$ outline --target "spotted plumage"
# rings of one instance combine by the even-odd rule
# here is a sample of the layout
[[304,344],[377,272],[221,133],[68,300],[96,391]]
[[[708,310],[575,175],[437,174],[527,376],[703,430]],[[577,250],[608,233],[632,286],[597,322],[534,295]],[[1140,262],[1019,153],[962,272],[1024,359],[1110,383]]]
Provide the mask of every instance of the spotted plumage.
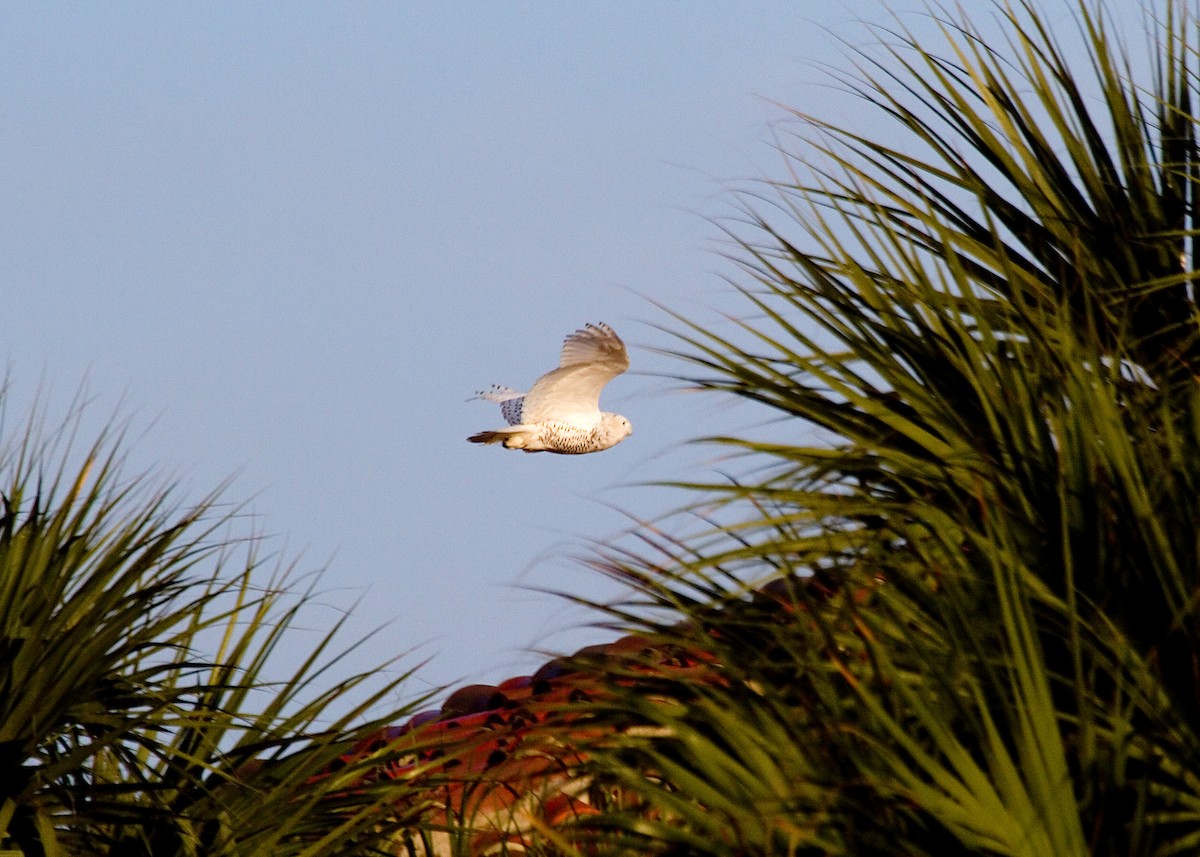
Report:
[[501,385],[493,385],[491,390],[478,392],[474,398],[500,403],[502,415],[509,425],[515,425],[521,423],[524,397],[525,394]]
[[467,439],[471,442],[485,444],[501,443],[504,447],[532,452],[546,451],[563,454],[582,454],[604,450],[618,443],[631,433],[630,422],[621,415],[599,411],[599,398],[602,387],[629,367],[627,351],[622,341],[607,324],[588,325],[567,336],[561,351],[559,367],[541,376],[526,393],[498,385],[477,394],[476,398],[498,403],[508,428],[477,433]]

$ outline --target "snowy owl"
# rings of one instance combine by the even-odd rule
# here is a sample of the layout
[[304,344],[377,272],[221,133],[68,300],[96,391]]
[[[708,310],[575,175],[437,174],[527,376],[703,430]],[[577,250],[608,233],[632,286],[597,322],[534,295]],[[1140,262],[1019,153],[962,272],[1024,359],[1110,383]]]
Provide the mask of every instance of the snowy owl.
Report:
[[607,324],[589,325],[567,336],[561,351],[559,367],[541,376],[527,393],[496,385],[491,390],[478,393],[474,398],[498,403],[509,427],[475,434],[467,439],[471,442],[485,444],[502,443],[504,447],[532,452],[546,451],[563,454],[582,454],[609,449],[631,434],[631,423],[621,415],[599,411],[599,396],[604,385],[627,369],[629,362],[625,344]]

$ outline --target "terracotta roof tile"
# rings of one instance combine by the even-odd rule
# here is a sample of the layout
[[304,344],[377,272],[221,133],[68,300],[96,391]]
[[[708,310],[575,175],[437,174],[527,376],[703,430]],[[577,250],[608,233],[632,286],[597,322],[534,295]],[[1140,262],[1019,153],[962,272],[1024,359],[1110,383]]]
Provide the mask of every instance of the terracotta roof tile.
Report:
[[[572,655],[551,658],[531,675],[515,676],[496,685],[472,684],[453,691],[439,710],[421,712],[399,727],[390,728],[359,745],[351,755],[368,752],[388,741],[408,741],[413,747],[412,763],[383,772],[388,777],[426,777],[439,806],[428,819],[434,826],[469,819],[476,829],[471,853],[480,853],[500,843],[516,844],[532,830],[596,812],[588,803],[588,779],[580,774],[583,758],[577,749],[597,727],[579,727],[572,714],[578,704],[603,697],[606,682],[631,683],[667,674],[678,679],[683,674],[700,683],[721,680],[712,654],[632,633],[608,643],[584,647]],[[798,605],[795,578],[775,581],[749,594],[742,605],[781,608],[780,617],[794,616]],[[837,584],[806,577],[805,595],[823,600],[837,591]],[[444,853],[436,844],[432,854]]]

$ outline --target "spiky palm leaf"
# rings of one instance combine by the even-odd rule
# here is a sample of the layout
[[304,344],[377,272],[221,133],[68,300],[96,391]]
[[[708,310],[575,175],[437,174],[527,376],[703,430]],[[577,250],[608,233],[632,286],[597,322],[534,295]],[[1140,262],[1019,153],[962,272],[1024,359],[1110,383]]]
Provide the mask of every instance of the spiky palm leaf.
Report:
[[[1198,181],[1193,100],[1198,88],[1195,7],[1170,0],[1159,17],[1153,69],[1140,80],[1101,10],[1083,4],[1076,10],[1087,60],[1068,54],[1033,4],[997,5],[1007,41],[985,40],[967,19],[943,15],[944,50],[903,32],[883,60],[864,56],[849,87],[896,122],[897,136],[881,141],[808,116],[795,179],[748,200],[751,233],[739,232],[744,295],[754,313],[734,337],[685,320],[683,356],[701,368],[690,382],[761,403],[795,423],[789,440],[714,439],[759,465],[752,482],[691,485],[741,510],[739,521],[682,546],[657,541],[658,557],[609,554],[603,565],[639,585],[645,603],[682,610],[690,621],[649,624],[659,635],[711,653],[719,680],[702,687],[665,680],[639,684],[607,710],[589,713],[614,727],[594,748],[595,770],[646,799],[650,812],[613,814],[603,824],[626,832],[620,847],[670,853],[1167,855],[1193,852],[1200,842],[1200,619],[1200,540],[1200,354],[1191,262]],[[787,583],[766,608],[746,590],[772,577]],[[814,425],[839,438],[832,447],[801,441]]]
[[[383,783],[377,772],[395,762],[401,751],[389,746],[342,760],[351,748],[409,711],[393,704],[404,675],[381,681],[376,670],[334,680],[337,629],[308,638],[296,627],[314,593],[296,589],[289,576],[260,566],[255,539],[235,538],[236,510],[220,511],[215,496],[185,507],[144,479],[122,477],[120,437],[103,437],[82,456],[70,449],[68,431],[44,439],[33,422],[12,438],[3,458],[0,525],[0,835],[28,855],[295,855],[381,853],[395,833],[418,817],[423,801],[401,782]],[[294,668],[273,657],[286,645]]]

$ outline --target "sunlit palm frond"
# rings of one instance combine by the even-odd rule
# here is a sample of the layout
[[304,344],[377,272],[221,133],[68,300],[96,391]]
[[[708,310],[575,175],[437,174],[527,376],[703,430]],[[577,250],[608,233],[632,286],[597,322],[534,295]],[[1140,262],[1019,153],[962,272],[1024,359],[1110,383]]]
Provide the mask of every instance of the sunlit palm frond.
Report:
[[[1195,241],[1197,10],[1184,2],[1165,2],[1148,68],[1125,53],[1120,34],[1098,4],[1077,7],[1079,45],[1069,50],[1032,3],[996,4],[1001,34],[983,34],[962,14],[941,13],[943,44],[935,47],[898,27],[881,53],[864,53],[848,88],[892,121],[896,134],[867,136],[801,113],[791,179],[745,197],[746,225],[734,230],[746,318],[732,334],[683,317],[679,355],[695,366],[686,383],[752,400],[782,417],[765,437],[716,437],[756,468],[742,481],[683,482],[724,509],[715,528],[681,544],[652,536],[654,558],[608,550],[598,564],[639,588],[642,603],[613,608],[614,618],[701,653],[714,665],[708,683],[624,675],[598,718],[611,728],[595,746],[596,771],[647,802],[604,822],[644,853],[1158,855],[1189,853],[1200,839],[1199,649],[1200,365],[1192,260]],[[649,607],[678,611],[664,622]],[[816,428],[832,443],[806,442]]]
[[262,566],[257,539],[237,537],[238,511],[219,508],[217,494],[187,506],[173,499],[173,490],[123,474],[119,435],[103,436],[82,455],[70,443],[71,426],[46,438],[32,421],[2,459],[0,534],[0,836],[29,855],[254,855],[376,854],[419,817],[424,801],[416,788],[378,776],[407,752],[389,744],[370,752],[350,752],[427,697],[396,704],[406,672],[345,673],[338,623],[318,635],[302,631],[316,591],[298,588],[294,575]]

